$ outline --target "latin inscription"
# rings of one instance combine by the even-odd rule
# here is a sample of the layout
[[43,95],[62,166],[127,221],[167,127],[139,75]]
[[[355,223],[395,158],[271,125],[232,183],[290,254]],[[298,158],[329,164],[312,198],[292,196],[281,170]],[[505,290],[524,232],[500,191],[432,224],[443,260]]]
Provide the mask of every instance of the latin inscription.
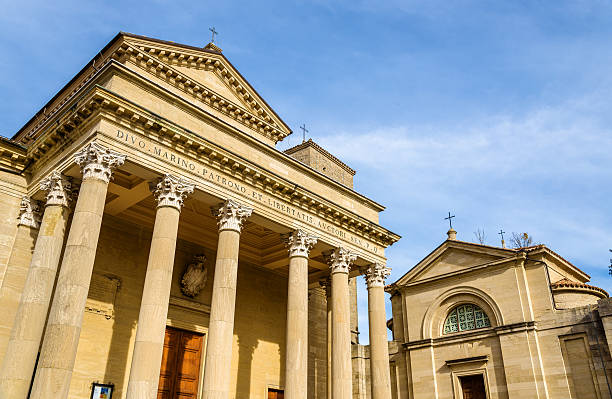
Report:
[[116,134],[116,138],[128,144],[163,160],[176,165],[182,168],[205,178],[206,180],[235,192],[297,219],[337,237],[352,243],[373,253],[378,255],[379,249],[377,246],[370,243],[314,216],[290,205],[284,202],[271,197],[239,182],[223,175],[189,159],[180,156],[158,145],[153,144],[143,139],[132,134],[117,130]]

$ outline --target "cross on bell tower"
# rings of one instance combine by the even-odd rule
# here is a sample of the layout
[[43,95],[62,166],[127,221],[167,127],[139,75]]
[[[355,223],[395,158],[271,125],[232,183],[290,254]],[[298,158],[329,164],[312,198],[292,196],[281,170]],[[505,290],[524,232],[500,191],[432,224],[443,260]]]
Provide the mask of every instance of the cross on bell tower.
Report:
[[306,135],[309,131],[310,130],[306,129],[305,123],[299,128],[302,130],[303,134],[303,142],[302,140],[303,144],[306,140],[305,139]]

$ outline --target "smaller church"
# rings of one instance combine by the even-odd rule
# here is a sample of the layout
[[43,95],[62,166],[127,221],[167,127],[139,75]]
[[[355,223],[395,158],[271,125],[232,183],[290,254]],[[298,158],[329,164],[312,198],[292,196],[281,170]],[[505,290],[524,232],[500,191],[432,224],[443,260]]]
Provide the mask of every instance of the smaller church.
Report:
[[387,323],[393,334],[390,362],[393,397],[405,399],[447,398],[460,399],[518,399],[539,398],[562,399],[597,399],[610,398],[612,326],[612,302],[604,290],[588,284],[590,276],[546,246],[540,245],[514,249],[477,244],[458,240],[456,231],[450,228],[447,239],[397,281],[386,286],[386,291],[391,295],[392,317]]

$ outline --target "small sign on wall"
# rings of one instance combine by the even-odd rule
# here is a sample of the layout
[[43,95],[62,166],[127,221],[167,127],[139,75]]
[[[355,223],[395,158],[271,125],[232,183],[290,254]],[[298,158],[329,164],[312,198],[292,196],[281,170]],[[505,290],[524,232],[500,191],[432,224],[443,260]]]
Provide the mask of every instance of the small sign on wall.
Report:
[[92,385],[92,390],[91,399],[112,399],[112,396],[114,388],[114,384],[103,384],[94,382]]

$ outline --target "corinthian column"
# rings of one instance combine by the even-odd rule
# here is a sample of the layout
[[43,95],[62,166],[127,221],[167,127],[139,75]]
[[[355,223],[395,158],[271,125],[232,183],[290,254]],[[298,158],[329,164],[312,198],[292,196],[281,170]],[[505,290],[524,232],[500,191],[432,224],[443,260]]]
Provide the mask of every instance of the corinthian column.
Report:
[[157,184],[151,187],[157,202],[157,209],[140,310],[128,385],[127,394],[127,399],[152,399],[157,398],[157,393],[162,356],[176,245],[180,211],[185,197],[194,191],[194,185],[167,173]]
[[289,266],[287,312],[286,336],[285,395],[286,399],[306,399],[307,395],[308,359],[308,257],[310,250],[317,242],[317,238],[299,229],[285,237],[289,252]]
[[108,185],[113,169],[123,164],[125,156],[92,141],[75,155],[75,161],[81,168],[83,178],[64,252],[63,258],[49,315],[39,361],[32,389],[31,399],[45,399],[50,398],[63,399],[67,397],[80,334],[84,310],[93,269]]
[[38,235],[12,327],[10,337],[0,373],[0,398],[26,399],[33,374],[48,311],[64,239],[65,231],[69,214],[69,205],[72,195],[72,187],[71,182],[57,171],[53,171],[51,175],[41,181],[40,186],[41,190],[46,191],[46,204]]
[[351,338],[350,307],[349,305],[350,299],[348,276],[352,262],[357,258],[355,254],[343,248],[337,248],[327,255],[327,260],[331,270],[332,299],[332,399],[352,399],[352,393]]
[[390,268],[378,263],[374,263],[366,269],[366,279],[368,291],[368,306],[369,324],[371,385],[372,399],[391,399],[390,375],[388,345],[385,308],[384,287],[385,279],[390,275]]
[[228,200],[222,205],[212,210],[214,215],[218,217],[219,236],[215,269],[206,355],[203,394],[203,399],[227,399],[229,395],[230,371],[231,365],[237,274],[240,235],[243,222],[252,214],[252,209],[244,206],[232,200]]
[[31,200],[29,196],[24,196],[21,201],[17,232],[8,262],[5,275],[0,288],[0,359],[4,356],[19,303],[24,286],[28,269],[31,262],[33,250],[41,219],[41,207],[39,202]]

